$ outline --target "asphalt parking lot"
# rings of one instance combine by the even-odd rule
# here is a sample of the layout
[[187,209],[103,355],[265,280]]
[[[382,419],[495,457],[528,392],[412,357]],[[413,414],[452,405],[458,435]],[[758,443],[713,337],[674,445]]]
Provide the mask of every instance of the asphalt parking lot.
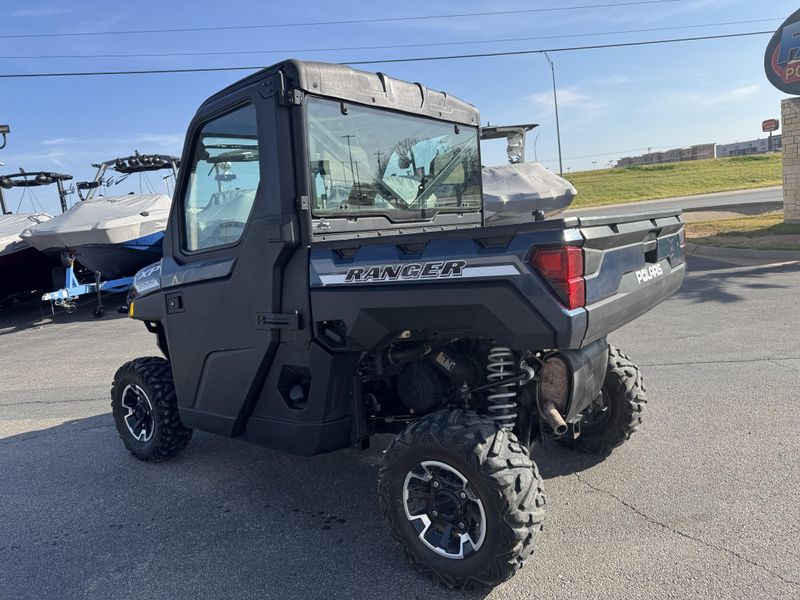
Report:
[[650,400],[642,430],[603,462],[549,446],[534,452],[547,484],[548,518],[538,551],[514,579],[492,590],[451,593],[408,569],[384,527],[377,502],[377,469],[389,437],[378,438],[369,452],[344,451],[311,459],[289,457],[239,441],[197,432],[187,451],[169,463],[142,464],[126,453],[111,422],[108,394],[113,372],[126,360],[158,352],[143,325],[109,313],[103,320],[93,320],[90,309],[45,320],[37,305],[17,306],[0,312],[0,599],[29,598],[493,598],[800,598],[800,460],[800,425],[794,413],[800,387],[800,339],[797,329],[800,264],[737,267],[716,261],[696,260],[684,288],[672,299],[615,334],[611,341],[628,352],[643,368]]

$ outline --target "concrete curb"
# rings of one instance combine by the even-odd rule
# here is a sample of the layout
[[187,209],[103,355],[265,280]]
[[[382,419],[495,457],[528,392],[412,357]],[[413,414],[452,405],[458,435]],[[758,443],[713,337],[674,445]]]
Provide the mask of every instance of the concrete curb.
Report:
[[730,248],[721,248],[686,242],[686,255],[709,258],[753,259],[757,260],[800,261],[800,251],[762,250]]

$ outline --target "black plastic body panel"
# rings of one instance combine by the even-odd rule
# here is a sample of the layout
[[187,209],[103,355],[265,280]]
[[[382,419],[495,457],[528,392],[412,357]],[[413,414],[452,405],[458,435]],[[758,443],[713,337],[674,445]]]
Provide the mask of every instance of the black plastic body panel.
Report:
[[[360,355],[356,353],[331,353],[313,342],[307,351],[291,350],[284,345],[279,349],[243,435],[246,439],[278,450],[301,455],[311,455],[347,447],[356,441],[354,431],[366,424],[354,424],[354,418],[364,418],[354,409],[354,378]],[[306,397],[301,404],[293,405],[289,389],[297,384],[305,389]],[[288,381],[282,381],[288,373]]]

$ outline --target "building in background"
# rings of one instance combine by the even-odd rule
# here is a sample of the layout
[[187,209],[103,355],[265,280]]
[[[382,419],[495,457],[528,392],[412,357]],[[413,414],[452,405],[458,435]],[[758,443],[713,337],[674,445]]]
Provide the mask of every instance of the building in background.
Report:
[[636,166],[667,163],[756,154],[764,154],[769,152],[782,150],[782,137],[780,133],[771,137],[771,144],[769,138],[764,138],[728,144],[701,144],[685,148],[672,149],[661,152],[654,152],[632,157],[624,157],[618,160],[615,167],[622,168]]
[[748,141],[717,145],[717,157],[725,157],[767,153],[771,151],[777,151],[782,149],[782,134],[772,135],[771,148],[769,138],[757,139]]
[[620,168],[644,165],[667,163],[715,158],[715,153],[716,143],[694,145],[687,148],[680,148],[672,149],[660,152],[653,152],[638,156],[630,157],[624,157],[618,160],[615,166]]

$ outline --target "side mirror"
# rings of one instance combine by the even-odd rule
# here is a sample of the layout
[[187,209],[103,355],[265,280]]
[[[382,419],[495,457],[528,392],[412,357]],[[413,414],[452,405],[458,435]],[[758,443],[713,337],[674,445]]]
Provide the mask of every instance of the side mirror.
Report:
[[409,158],[401,154],[398,158],[398,164],[400,168],[404,170],[409,168],[411,166],[411,162]]

